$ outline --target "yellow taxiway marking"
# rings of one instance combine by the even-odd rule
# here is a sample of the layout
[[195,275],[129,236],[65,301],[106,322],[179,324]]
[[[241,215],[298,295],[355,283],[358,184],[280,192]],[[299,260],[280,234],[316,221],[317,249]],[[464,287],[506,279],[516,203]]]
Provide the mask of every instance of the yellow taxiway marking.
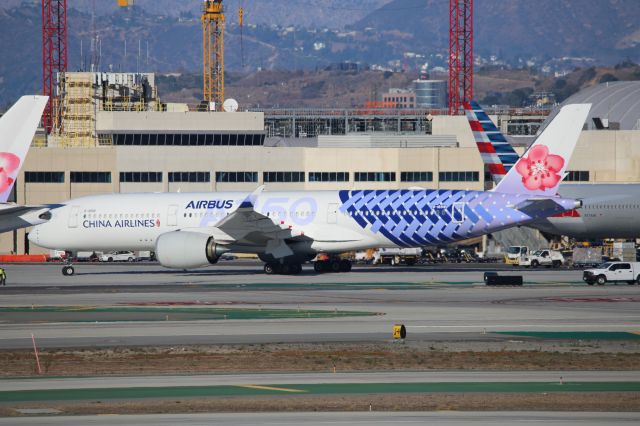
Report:
[[98,307],[96,306],[77,306],[75,307],[70,307],[66,309],[63,309],[63,311],[82,311],[95,309]]
[[283,388],[267,386],[255,385],[239,385],[239,387],[255,389],[279,391],[284,392],[301,393],[308,392],[305,390],[293,389],[287,388]]

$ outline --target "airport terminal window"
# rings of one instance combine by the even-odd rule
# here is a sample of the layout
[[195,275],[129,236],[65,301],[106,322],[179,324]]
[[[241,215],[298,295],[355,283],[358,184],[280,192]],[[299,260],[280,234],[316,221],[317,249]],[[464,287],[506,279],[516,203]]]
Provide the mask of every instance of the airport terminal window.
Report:
[[84,171],[80,172],[76,171],[72,171],[70,174],[70,179],[71,183],[111,183],[111,172],[86,172]]
[[349,182],[349,172],[309,172],[309,182]]
[[263,172],[263,182],[305,182],[305,172],[299,171],[281,171],[277,172]]
[[120,172],[120,182],[130,182],[141,183],[151,182],[153,183],[158,182],[162,182],[162,172]]
[[241,171],[239,172],[223,171],[221,172],[216,172],[216,182],[227,182],[229,183],[236,182],[240,183],[245,182],[258,182],[258,172],[247,172]]
[[170,182],[210,182],[210,172],[169,172],[168,177]]
[[583,182],[588,182],[590,179],[590,172],[588,171],[568,171],[568,173],[564,181]]
[[423,172],[416,171],[412,172],[401,172],[401,182],[428,182],[433,181],[433,172],[429,171],[430,172]]
[[355,182],[389,182],[396,181],[396,172],[355,172]]
[[148,145],[155,146],[257,146],[264,145],[265,134],[192,134],[170,133],[165,134],[138,133],[134,134],[112,134],[113,145],[146,146]]
[[455,171],[451,172],[439,172],[439,180],[442,182],[466,182],[479,181],[479,172],[475,171]]
[[25,183],[64,183],[64,172],[41,172],[25,171]]

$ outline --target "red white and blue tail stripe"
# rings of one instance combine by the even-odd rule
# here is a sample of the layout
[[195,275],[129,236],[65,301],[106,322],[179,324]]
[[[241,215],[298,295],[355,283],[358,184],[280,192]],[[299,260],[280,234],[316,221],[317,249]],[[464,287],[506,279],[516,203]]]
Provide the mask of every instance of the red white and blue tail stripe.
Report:
[[477,102],[473,100],[464,104],[466,114],[478,148],[484,163],[488,168],[493,180],[496,185],[501,181],[514,164],[518,161],[519,157],[511,145],[483,110]]

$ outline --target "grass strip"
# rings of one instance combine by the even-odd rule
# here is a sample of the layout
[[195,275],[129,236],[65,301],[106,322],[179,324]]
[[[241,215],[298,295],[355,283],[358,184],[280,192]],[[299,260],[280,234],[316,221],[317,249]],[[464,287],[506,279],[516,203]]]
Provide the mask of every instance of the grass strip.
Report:
[[559,392],[640,392],[640,382],[566,382],[562,384],[558,382],[448,382],[444,383],[364,383],[330,384],[285,384],[254,386],[203,386],[118,388],[66,389],[32,390],[24,391],[0,391],[0,402],[84,400],[181,398],[279,395],[291,395],[281,389],[294,389],[309,395],[354,394],[421,393],[526,393]]

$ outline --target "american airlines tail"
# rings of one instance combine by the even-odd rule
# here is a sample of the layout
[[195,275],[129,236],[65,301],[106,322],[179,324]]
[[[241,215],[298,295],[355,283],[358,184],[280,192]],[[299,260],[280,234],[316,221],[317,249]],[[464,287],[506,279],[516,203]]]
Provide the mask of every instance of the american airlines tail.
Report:
[[48,100],[48,96],[39,96],[32,95],[21,97],[0,119],[0,203],[5,203],[8,199],[18,174],[23,163],[41,118],[44,109]]
[[538,196],[555,196],[560,183],[565,176],[567,167],[592,104],[573,104],[564,106],[554,119],[545,129],[531,146],[498,183],[494,190],[498,192],[516,194],[524,194]]
[[502,180],[514,164],[518,161],[519,157],[511,145],[483,110],[477,102],[473,100],[464,104],[467,118],[474,136],[475,141],[484,163],[488,168],[496,185]]

